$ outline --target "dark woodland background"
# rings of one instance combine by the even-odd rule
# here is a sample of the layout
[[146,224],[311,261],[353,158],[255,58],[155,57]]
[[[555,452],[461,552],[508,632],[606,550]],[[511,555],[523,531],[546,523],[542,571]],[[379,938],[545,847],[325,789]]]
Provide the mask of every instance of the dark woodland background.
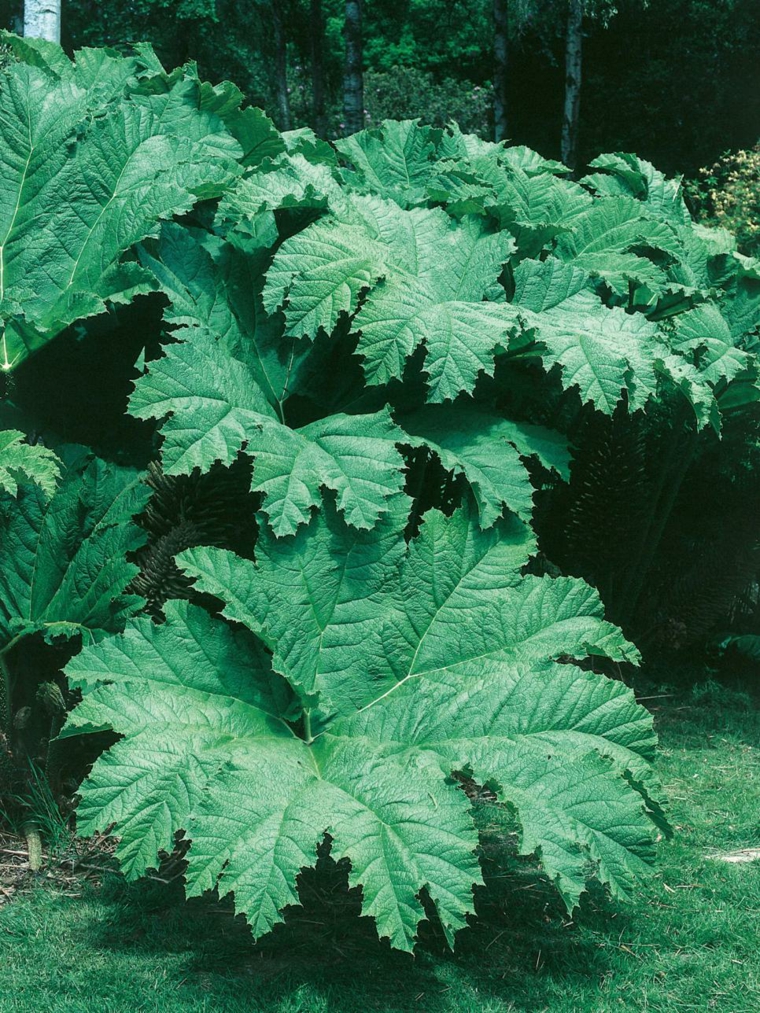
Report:
[[[692,175],[727,151],[754,146],[760,135],[760,0],[585,0],[583,7],[583,54],[578,163],[582,164],[601,151],[634,150],[666,172]],[[493,138],[494,47],[499,7],[506,17],[506,136],[552,157],[559,157],[564,95],[568,6],[581,0],[363,0],[362,23],[365,124],[414,116],[439,124],[456,117],[465,129]],[[343,89],[346,55],[345,0],[64,0],[62,38],[65,49],[105,45],[121,48],[130,41],[149,40],[167,66],[196,59],[202,77],[214,81],[231,78],[255,105],[263,106],[281,127],[309,125],[332,137],[345,131]],[[0,18],[7,27],[18,28],[21,4],[0,0]]]

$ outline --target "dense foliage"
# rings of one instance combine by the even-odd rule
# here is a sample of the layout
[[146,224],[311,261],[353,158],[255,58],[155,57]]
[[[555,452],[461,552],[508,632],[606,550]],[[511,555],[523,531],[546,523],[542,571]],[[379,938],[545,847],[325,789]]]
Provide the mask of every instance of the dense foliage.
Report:
[[[758,400],[754,330],[760,318],[758,264],[736,253],[730,235],[693,225],[677,184],[634,155],[602,155],[579,183],[535,152],[409,121],[390,122],[330,145],[303,129],[281,134],[231,86],[201,84],[192,66],[167,74],[147,46],[128,56],[84,50],[72,64],[56,47],[10,38],[0,97],[7,217],[2,229],[4,360],[13,428],[0,445],[3,596],[0,619],[6,750],[15,753],[18,706],[36,677],[22,656],[27,642],[70,640],[66,690],[75,706],[60,738],[108,745],[81,786],[77,825],[83,834],[114,827],[124,871],[138,877],[185,836],[188,893],[231,892],[257,935],[269,930],[296,899],[296,878],[325,840],[362,889],[363,909],[397,948],[412,948],[421,918],[435,910],[449,942],[466,923],[480,875],[470,799],[473,784],[488,786],[519,815],[521,853],[536,853],[572,911],[591,876],[625,896],[648,864],[662,819],[650,718],[623,683],[601,673],[612,664],[636,663],[639,652],[606,617],[597,590],[580,578],[562,575],[535,543],[553,495],[567,486],[573,419],[678,419],[678,437],[716,439],[728,417]],[[142,332],[126,431],[115,407],[104,424],[125,435],[107,460],[48,435],[61,463],[18,433],[38,434],[37,407],[23,379],[60,349],[100,346],[137,295],[162,301],[162,333]],[[623,599],[635,599],[660,520],[649,518]]]
[[420,116],[420,110],[425,109],[424,120],[430,125],[443,127],[453,120],[457,122],[463,132],[486,137],[491,133],[490,121],[492,114],[493,97],[491,87],[475,85],[471,81],[446,78],[438,83],[431,73],[405,66],[395,66],[386,71],[367,71],[364,75],[364,98],[366,109],[367,126],[378,127],[385,119],[411,119]]
[[694,180],[689,182],[689,196],[701,219],[710,224],[718,224],[735,234],[740,250],[749,255],[755,255],[760,249],[760,144],[750,149],[725,154],[712,165],[701,169]]
[[[760,47],[760,21],[755,0],[671,0],[667,3],[635,0],[586,0],[580,134],[582,162],[601,150],[634,150],[671,172],[695,173],[727,150],[752,147],[760,135],[760,93],[756,87],[756,55]],[[68,51],[89,45],[119,48],[139,40],[151,41],[166,66],[196,58],[205,79],[232,79],[254,104],[276,110],[274,7],[280,9],[287,50],[294,123],[320,129],[311,105],[312,45],[316,38],[311,18],[312,0],[259,0],[243,4],[230,0],[65,0],[62,29]],[[456,118],[470,83],[484,90],[493,82],[494,0],[364,0],[364,67],[371,75],[391,73],[394,67],[431,76],[432,84],[409,109],[406,90],[384,89],[385,99],[399,98],[398,107],[383,105],[382,114],[391,118],[429,117],[428,96],[453,99],[447,118]],[[556,0],[509,0],[508,136],[548,154],[558,155],[565,74],[563,51],[567,4]],[[324,31],[319,34],[330,136],[340,134],[345,40],[343,34],[344,0],[322,0]],[[11,28],[21,9],[20,0],[0,0],[0,25]]]

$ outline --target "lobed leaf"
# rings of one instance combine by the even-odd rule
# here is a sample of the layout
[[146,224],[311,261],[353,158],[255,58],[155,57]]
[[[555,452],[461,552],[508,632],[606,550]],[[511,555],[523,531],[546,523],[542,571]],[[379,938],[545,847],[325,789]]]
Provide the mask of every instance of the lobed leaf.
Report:
[[150,492],[133,469],[119,468],[84,453],[68,465],[58,488],[50,497],[39,485],[21,486],[15,498],[0,494],[0,645],[40,630],[47,636],[71,636],[85,631],[93,637],[117,630],[143,605],[142,599],[125,591],[139,569],[125,557],[143,544],[147,536],[132,520],[146,504]]
[[[636,654],[615,628],[604,623],[596,594],[580,581],[520,578],[520,569],[533,547],[527,529],[515,519],[482,532],[464,510],[448,518],[433,510],[408,548],[392,519],[371,533],[350,530],[328,508],[290,541],[263,535],[256,564],[216,549],[192,549],[179,558],[200,589],[223,598],[226,615],[255,632],[273,650],[272,661],[244,628],[235,630],[187,603],[169,603],[165,625],[135,620],[123,635],[89,647],[69,664],[68,675],[85,693],[63,734],[109,727],[124,737],[96,765],[82,788],[81,830],[88,834],[115,822],[121,839],[117,851],[129,875],[140,875],[181,831],[189,838],[188,893],[231,892],[257,935],[269,930],[296,899],[295,882],[300,869],[314,864],[320,840],[329,835],[333,857],[350,860],[350,882],[362,888],[363,908],[394,947],[411,950],[423,912],[423,890],[435,905],[450,943],[472,909],[472,886],[480,882],[475,833],[466,797],[449,775],[460,770],[499,786],[500,795],[520,812],[523,852],[537,851],[572,910],[585,885],[590,863],[615,893],[625,893],[651,856],[651,821],[643,781],[650,782],[651,722],[623,685],[550,659],[593,652],[632,659]],[[304,726],[293,722],[295,701],[273,673],[285,676],[303,710]]]
[[53,452],[41,445],[31,445],[24,442],[25,437],[22,432],[14,430],[0,431],[0,494],[5,493],[16,496],[19,490],[19,485],[27,482],[36,483],[47,497],[52,496],[57,486],[61,468],[59,460]]
[[76,64],[40,59],[38,46],[21,49],[32,63],[12,63],[6,71],[0,95],[0,127],[3,211],[0,215],[0,312],[3,322],[2,367],[10,371],[75,321],[103,311],[107,302],[125,302],[156,287],[149,273],[133,262],[122,263],[123,255],[137,242],[156,233],[160,220],[188,211],[198,198],[218,196],[238,174],[239,146],[215,114],[198,110],[198,81],[184,76],[164,77],[163,91],[139,84],[138,75],[145,74],[141,59],[81,54]]
[[139,418],[164,419],[162,458],[167,474],[190,474],[195,467],[205,472],[217,461],[230,465],[242,450],[256,460],[251,489],[264,493],[263,509],[277,536],[293,534],[319,504],[321,486],[334,491],[347,522],[358,528],[372,528],[386,508],[388,499],[403,487],[403,460],[395,445],[404,438],[386,409],[371,415],[335,415],[295,430],[283,424],[244,364],[225,355],[223,348],[203,333],[198,333],[193,342],[169,346],[166,356],[151,365],[146,375],[137,381],[130,402],[130,413]]

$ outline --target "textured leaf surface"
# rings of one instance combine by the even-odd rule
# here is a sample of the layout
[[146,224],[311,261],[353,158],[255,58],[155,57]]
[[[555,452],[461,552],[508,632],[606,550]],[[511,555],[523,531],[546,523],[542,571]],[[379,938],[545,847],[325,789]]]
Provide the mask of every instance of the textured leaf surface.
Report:
[[36,483],[47,496],[51,496],[55,491],[60,474],[60,462],[52,451],[40,445],[31,445],[24,442],[25,438],[22,432],[14,430],[0,431],[0,494],[6,492],[14,497],[18,492],[19,485],[28,482]]
[[139,569],[124,556],[142,545],[147,535],[131,520],[146,504],[150,490],[139,482],[140,474],[130,469],[119,468],[84,455],[70,465],[54,495],[49,499],[39,486],[23,486],[15,498],[0,494],[0,642],[6,643],[15,637],[41,630],[52,636],[86,631],[95,635],[116,630],[144,603],[139,597],[123,593]]
[[472,488],[479,508],[481,527],[488,528],[499,518],[506,507],[528,522],[532,513],[533,490],[519,451],[516,447],[514,434],[520,428],[507,420],[472,409],[440,407],[431,405],[401,418],[400,425],[422,445],[429,447],[439,458],[443,466],[454,475],[464,474]]
[[305,336],[315,338],[321,328],[328,333],[336,326],[341,313],[350,313],[355,309],[360,292],[378,280],[384,273],[383,249],[362,226],[346,226],[339,229],[328,220],[321,221],[282,243],[268,272],[263,297],[265,309],[271,314],[286,302],[285,314],[288,334],[297,337]]
[[179,338],[192,342],[198,332],[219,342],[227,351],[247,365],[270,405],[280,409],[287,398],[305,351],[295,339],[284,338],[281,318],[267,316],[261,302],[264,273],[269,256],[268,246],[276,241],[275,224],[260,215],[257,233],[246,238],[243,249],[212,234],[168,223],[163,226],[160,241],[149,250],[143,247],[140,252],[141,262],[149,268],[171,301],[163,317]]
[[[2,211],[0,215],[0,312],[5,322],[2,341],[2,368],[12,369],[73,321],[103,311],[106,300],[123,302],[156,286],[149,274],[133,263],[122,264],[121,257],[135,243],[155,233],[160,220],[189,210],[198,198],[218,195],[237,176],[240,148],[216,115],[198,110],[198,81],[175,75],[164,92],[138,89],[135,79],[139,61],[111,56],[104,62],[84,57],[75,65],[66,62],[55,69],[14,62],[6,70],[0,98],[0,136],[2,151]],[[23,51],[33,58],[35,49]]]
[[450,668],[468,674],[487,661],[530,660],[540,666],[562,653],[580,658],[592,653],[635,662],[638,656],[616,628],[605,622],[597,593],[581,580],[522,578],[518,574],[535,547],[531,533],[517,518],[500,522],[486,533],[462,510],[449,519],[434,510],[427,515],[420,535],[407,549],[394,515],[375,534],[349,534],[329,512],[320,516],[292,542],[263,537],[255,564],[221,550],[199,548],[182,554],[179,561],[198,582],[198,587],[226,601],[225,615],[244,624],[275,648],[275,667],[308,696],[319,693],[326,709],[349,710],[410,675]]
[[680,251],[677,236],[667,223],[655,220],[647,215],[645,207],[641,202],[631,198],[622,198],[598,201],[576,220],[572,233],[562,236],[558,243],[557,252],[560,257],[579,268],[604,279],[613,288],[627,294],[629,282],[634,281],[656,287],[665,282],[665,273],[652,261],[634,252],[634,249],[647,248],[677,255]]
[[[220,550],[197,548],[179,557],[200,588],[224,599],[226,615],[258,634],[273,651],[271,666],[257,639],[185,603],[170,603],[163,626],[137,619],[123,635],[85,649],[69,666],[68,675],[85,693],[64,734],[110,727],[124,737],[96,765],[81,790],[80,829],[87,834],[115,822],[121,859],[130,875],[143,873],[181,830],[189,839],[188,892],[231,891],[257,935],[272,927],[296,898],[295,878],[302,867],[315,864],[317,844],[329,833],[333,857],[349,859],[351,884],[362,886],[363,909],[397,948],[411,949],[423,911],[419,893],[424,889],[435,905],[450,942],[472,908],[472,886],[480,881],[468,800],[448,775],[461,770],[493,783],[521,815],[523,852],[537,851],[572,909],[592,869],[615,893],[625,893],[651,856],[651,828],[646,797],[633,786],[650,778],[651,721],[623,685],[550,659],[598,653],[620,658],[636,656],[617,629],[604,622],[596,593],[579,581],[519,577],[534,543],[516,518],[483,532],[465,511],[427,514],[419,537],[407,546],[392,515],[372,533],[350,530],[328,509],[290,540],[262,535],[256,564]],[[302,726],[293,720],[300,707],[309,720]]]
[[306,208],[343,210],[347,205],[346,197],[329,168],[324,165],[311,163],[301,154],[283,154],[279,159],[264,166],[261,171],[242,178],[228,192],[220,204],[219,219],[253,218],[262,211],[292,208]]
[[601,411],[611,415],[625,390],[632,408],[641,408],[657,391],[657,362],[667,350],[658,340],[657,327],[641,314],[631,314],[618,307],[607,308],[593,292],[583,288],[583,273],[572,267],[562,269],[549,262],[525,261],[516,271],[516,299],[526,310],[524,317],[545,349],[542,354],[546,366],[559,366],[564,388],[577,387],[583,402],[591,402]]
[[657,327],[641,315],[628,314],[620,308],[608,309],[600,304],[591,293],[580,293],[563,304],[541,315],[537,324],[537,334],[547,349],[543,361],[549,365],[557,364],[561,368],[563,386],[568,387],[577,386],[583,401],[590,401],[610,415],[626,390],[632,408],[641,408],[656,392],[655,363],[660,353],[656,338]]
[[747,352],[738,347],[728,322],[715,305],[705,304],[678,317],[676,325],[678,347],[695,353],[695,363],[704,381],[713,385],[722,380],[729,381],[751,364],[751,358]]
[[408,358],[422,345],[425,349],[430,401],[451,400],[461,391],[471,391],[480,372],[492,373],[494,351],[506,342],[518,323],[513,309],[504,302],[490,303],[483,299],[495,285],[513,245],[509,235],[485,232],[476,220],[467,219],[458,227],[440,210],[417,209],[408,211],[374,198],[356,198],[352,204],[360,222],[340,229],[325,220],[286,241],[275,256],[264,293],[265,304],[271,312],[287,298],[285,310],[288,332],[315,338],[320,327],[329,332],[341,314],[355,311],[360,291],[384,280],[372,290],[354,319],[365,375],[370,384],[383,384],[402,376]]
[[[757,324],[757,304],[747,285],[708,309],[713,318],[701,344],[680,329],[679,318],[705,299],[714,300],[716,280],[736,279],[742,271],[731,238],[691,224],[677,180],[669,180],[637,156],[616,153],[595,159],[593,173],[578,183],[565,178],[565,168],[522,147],[509,148],[462,135],[454,126],[438,132],[409,121],[362,132],[337,144],[344,163],[339,171],[326,156],[296,163],[293,153],[237,188],[241,195],[249,185],[258,196],[235,213],[253,215],[261,208],[303,203],[321,218],[294,234],[287,233],[268,270],[263,297],[267,313],[283,308],[287,335],[317,340],[351,318],[367,383],[381,386],[400,379],[417,351],[428,384],[427,401],[445,402],[475,391],[480,377],[494,373],[494,356],[508,350],[520,355],[533,340],[548,370],[558,366],[563,384],[607,414],[624,398],[633,409],[642,408],[664,385],[680,390],[693,406],[699,426],[720,427],[719,404],[712,392],[717,380],[729,382],[746,361],[740,338]],[[675,326],[654,322],[674,316]]]
[[[117,822],[122,837],[119,852],[125,871],[136,876],[155,863],[157,849],[171,849],[173,835],[182,828],[192,840],[192,862],[187,876],[189,894],[199,893],[218,884],[221,892],[235,891],[237,906],[245,912],[258,936],[282,919],[281,908],[297,901],[295,878],[302,867],[315,864],[317,844],[330,833],[334,858],[351,857],[353,883],[362,885],[365,911],[375,917],[379,932],[400,948],[409,949],[424,911],[417,895],[425,886],[435,900],[449,936],[464,925],[464,915],[472,909],[472,884],[481,880],[474,852],[477,841],[463,793],[410,761],[383,758],[371,742],[324,734],[311,746],[297,736],[279,715],[265,656],[251,638],[236,633],[185,602],[167,605],[167,623],[158,628],[147,619],[137,621],[122,637],[83,652],[69,667],[69,676],[84,688],[95,686],[77,710],[66,733],[109,725],[126,737],[101,760],[83,789],[79,829],[90,833],[106,819]],[[113,680],[110,686],[97,687],[98,679]]]
[[230,358],[219,344],[199,332],[193,341],[168,347],[166,356],[152,364],[147,374],[137,381],[130,403],[130,412],[138,418],[169,418],[162,424],[164,466],[168,474],[188,474],[196,467],[206,472],[217,460],[229,466],[242,450],[256,459],[252,487],[264,494],[264,510],[277,536],[293,534],[321,502],[320,486],[336,492],[337,502],[349,525],[370,529],[387,507],[388,498],[403,487],[402,458],[395,445],[404,438],[386,410],[370,415],[335,415],[296,430],[283,424],[244,364]]
[[[554,666],[539,680],[531,669],[520,665],[490,669],[464,682],[446,672],[406,683],[378,704],[366,708],[340,726],[375,741],[385,754],[406,756],[418,750],[433,752],[444,770],[468,769],[479,782],[497,779],[501,795],[518,808],[523,832],[520,851],[527,855],[540,848],[543,865],[559,885],[571,909],[576,904],[585,885],[585,863],[591,858],[615,894],[628,895],[653,852],[645,814],[631,806],[630,790],[623,779],[610,776],[615,766],[646,777],[653,744],[648,723],[628,692],[565,666]],[[582,715],[576,724],[568,715]],[[540,703],[535,698],[543,681]]]
[[336,142],[336,146],[352,169],[344,174],[348,184],[357,189],[392,199],[402,207],[409,207],[425,201],[427,185],[434,169],[433,161],[435,131],[429,127],[422,127],[414,120],[386,121],[379,127],[363,131]]
[[200,88],[200,109],[218,115],[242,149],[242,164],[247,167],[261,164],[282,154],[286,150],[283,138],[272,122],[260,108],[241,108],[244,97],[240,89],[229,81],[224,81],[214,87],[204,81]]

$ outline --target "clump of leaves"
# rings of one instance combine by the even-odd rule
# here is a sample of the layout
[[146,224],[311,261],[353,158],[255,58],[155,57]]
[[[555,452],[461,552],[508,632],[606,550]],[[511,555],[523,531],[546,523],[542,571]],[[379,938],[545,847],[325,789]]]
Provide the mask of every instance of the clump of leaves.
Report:
[[653,742],[650,720],[623,684],[552,661],[559,655],[597,653],[620,660],[636,656],[617,630],[604,622],[597,594],[580,581],[519,577],[533,545],[524,527],[516,521],[483,533],[467,511],[427,514],[419,537],[406,546],[396,509],[370,535],[349,530],[330,507],[292,540],[261,535],[256,564],[221,550],[192,549],[179,559],[204,590],[223,597],[226,616],[258,634],[258,640],[187,604],[169,603],[164,626],[137,619],[121,637],[84,650],[68,667],[69,678],[86,692],[64,734],[109,726],[124,737],[96,766],[84,787],[78,822],[85,834],[115,821],[121,837],[118,853],[128,874],[141,875],[182,829],[190,839],[187,880],[191,895],[215,887],[233,893],[257,936],[273,927],[287,904],[296,903],[295,881],[300,869],[315,864],[319,842],[329,833],[333,857],[351,861],[350,882],[363,887],[363,906],[395,947],[411,948],[423,910],[421,892],[432,899],[450,942],[473,908],[472,887],[481,881],[469,799],[451,775],[459,772],[497,783],[499,795],[520,812],[523,852],[539,852],[571,909],[584,889],[590,862],[616,895],[627,893],[653,852],[647,789]]
[[128,59],[108,50],[81,50],[72,63],[59,47],[36,40],[22,40],[4,33],[17,58],[4,66],[0,100],[0,142],[6,209],[0,221],[0,317],[3,321],[0,368],[13,369],[71,324],[105,310],[106,304],[123,303],[156,287],[152,277],[128,253],[135,242],[157,233],[160,220],[189,210],[198,198],[219,195],[239,172],[238,159],[244,152],[213,111],[204,110],[201,84],[191,72],[167,75],[149,47],[140,47]]
[[[81,316],[152,287],[166,297],[164,355],[142,366],[127,411],[154,427],[164,476],[188,481],[245,463],[246,489],[234,519],[255,538],[254,560],[202,544],[179,553],[175,564],[216,614],[182,600],[168,601],[157,624],[122,594],[135,573],[131,522],[120,517],[119,577],[101,599],[96,568],[36,609],[24,597],[29,574],[19,571],[11,619],[39,630],[64,619],[74,629],[87,624],[67,598],[93,593],[97,632],[66,668],[70,684],[83,694],[62,736],[114,731],[120,740],[99,758],[81,787],[78,828],[86,833],[114,828],[125,873],[138,877],[185,835],[188,892],[231,891],[257,936],[269,930],[296,899],[296,878],[328,838],[334,859],[347,859],[364,908],[395,947],[412,949],[427,901],[434,905],[449,941],[466,924],[479,874],[476,831],[463,783],[486,785],[518,814],[521,852],[537,854],[571,910],[593,875],[624,896],[651,860],[661,813],[651,720],[625,686],[590,670],[589,658],[635,663],[639,653],[606,618],[597,591],[580,579],[535,575],[534,495],[568,476],[569,440],[518,406],[561,401],[609,415],[676,401],[692,431],[720,431],[724,414],[757,396],[753,333],[760,305],[757,265],[737,255],[729,236],[694,227],[675,183],[632,155],[603,155],[583,181],[525,148],[486,143],[457,130],[390,122],[330,146],[305,129],[281,135],[230,86],[202,86],[188,69],[167,76],[145,49],[128,58],[77,56],[74,65],[44,49],[20,46],[9,76],[38,74],[40,93],[58,97],[94,59],[122,77],[94,124],[144,122],[169,163],[151,161],[151,188],[177,196],[161,206],[122,204],[123,228],[102,208],[109,260],[104,275],[88,266],[86,293],[17,294],[7,313],[13,367],[34,348],[27,320],[46,341],[70,318],[58,310],[61,298]],[[98,165],[83,160],[79,172],[97,190]],[[130,517],[145,510],[146,485],[126,511]]]
[[125,593],[138,568],[126,558],[145,541],[145,533],[131,520],[148,499],[138,471],[109,464],[78,448],[66,448],[63,462],[51,454],[44,464],[64,469],[60,484],[50,493],[45,485],[25,484],[14,495],[0,491],[0,672],[3,678],[0,690],[0,715],[3,729],[11,743],[26,721],[23,712],[41,691],[40,707],[49,709],[44,687],[54,692],[54,684],[27,685],[26,673],[16,663],[17,649],[32,637],[40,637],[50,644],[76,638],[86,642],[122,628],[125,620],[143,606],[143,598]]

